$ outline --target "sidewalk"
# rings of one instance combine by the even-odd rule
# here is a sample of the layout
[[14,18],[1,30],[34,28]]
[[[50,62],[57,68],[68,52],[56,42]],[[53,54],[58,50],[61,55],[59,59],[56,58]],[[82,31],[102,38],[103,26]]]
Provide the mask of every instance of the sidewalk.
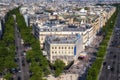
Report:
[[62,74],[62,75],[56,78],[51,75],[50,74],[48,78],[47,76],[47,80],[77,80],[79,76],[78,74]]

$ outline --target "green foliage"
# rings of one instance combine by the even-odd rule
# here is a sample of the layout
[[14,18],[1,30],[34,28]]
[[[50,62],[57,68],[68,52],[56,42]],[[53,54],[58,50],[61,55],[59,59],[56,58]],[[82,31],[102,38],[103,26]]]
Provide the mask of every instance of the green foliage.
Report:
[[102,29],[104,35],[105,33],[105,38],[104,39],[100,45],[99,50],[97,54],[97,58],[95,62],[94,62],[92,66],[88,71],[87,80],[97,80],[98,76],[102,63],[104,55],[105,55],[108,43],[113,31],[114,26],[119,10],[120,12],[120,7],[117,7],[117,9],[113,15],[111,17],[103,28]]
[[57,59],[53,65],[55,68],[55,75],[56,77],[60,75],[64,69],[65,67],[65,63],[61,60]]
[[21,35],[24,42],[24,44],[28,44],[30,45],[32,49],[28,51],[27,50],[27,54],[26,56],[27,60],[31,62],[30,69],[33,73],[33,77],[32,75],[31,80],[42,80],[42,76],[43,77],[50,73],[48,69],[49,66],[47,60],[42,54],[40,47],[40,43],[39,40],[38,40],[33,36],[31,27],[29,27],[31,26],[27,27],[23,16],[22,15],[21,13],[20,15],[19,8],[17,8],[14,10],[14,14],[16,15],[16,20],[18,24],[18,26],[20,30]]
[[12,74],[10,73],[6,73],[8,74],[5,74],[4,78],[7,80],[10,80],[12,76]]
[[32,71],[34,76],[32,76],[30,80],[42,80],[43,75],[42,70],[37,64],[36,62],[32,62],[31,67],[30,67]]
[[[12,11],[11,11],[7,13],[6,18],[5,27],[3,37],[1,41],[0,39],[0,72],[2,72],[6,69],[11,69],[16,67],[16,63],[14,61],[15,54],[15,50],[14,35],[14,20],[12,16]],[[9,73],[6,75],[9,76]]]

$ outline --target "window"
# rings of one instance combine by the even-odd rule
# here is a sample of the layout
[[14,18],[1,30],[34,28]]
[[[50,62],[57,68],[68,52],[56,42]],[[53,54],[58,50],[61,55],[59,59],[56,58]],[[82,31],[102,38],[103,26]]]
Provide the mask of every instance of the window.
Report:
[[43,37],[41,37],[41,40],[43,40]]
[[60,47],[59,48],[60,50]]
[[70,48],[73,49],[73,47]]
[[52,54],[54,54],[54,51],[52,51]]
[[54,47],[51,48],[54,49]]
[[70,49],[70,48],[71,47],[67,48]]

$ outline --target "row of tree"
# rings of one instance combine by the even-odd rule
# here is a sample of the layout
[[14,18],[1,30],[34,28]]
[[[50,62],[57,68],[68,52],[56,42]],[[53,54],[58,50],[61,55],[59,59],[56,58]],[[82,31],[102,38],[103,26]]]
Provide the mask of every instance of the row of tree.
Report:
[[25,45],[29,45],[32,49],[28,51],[27,52],[27,56],[26,54],[27,60],[31,65],[30,66],[30,71],[32,71],[32,75],[31,80],[43,80],[43,77],[50,73],[49,70],[49,65],[47,59],[43,56],[41,51],[40,46],[39,40],[38,40],[33,36],[32,32],[32,28],[29,26],[28,28],[26,25],[24,18],[22,14],[20,14],[19,9],[20,8],[16,8],[15,10],[14,8],[14,14],[16,15],[16,19],[18,24],[18,26],[20,30],[21,35]]
[[111,17],[106,24],[102,29],[103,34],[105,34],[104,37],[104,38],[101,44],[100,45],[99,49],[97,53],[97,57],[96,61],[92,64],[91,68],[88,70],[87,79],[88,80],[97,80],[100,69],[103,61],[103,57],[104,57],[106,52],[108,43],[112,34],[113,30],[116,20],[118,14],[120,10],[120,8],[117,4],[117,7],[115,8],[117,8],[115,12]]
[[13,76],[10,74],[10,70],[12,70],[12,69],[17,67],[17,66],[14,60],[15,56],[15,47],[14,32],[14,20],[12,15],[12,11],[9,11],[6,16],[5,24],[3,25],[5,25],[4,29],[4,33],[2,39],[0,41],[0,73],[4,74],[4,77],[8,80]]

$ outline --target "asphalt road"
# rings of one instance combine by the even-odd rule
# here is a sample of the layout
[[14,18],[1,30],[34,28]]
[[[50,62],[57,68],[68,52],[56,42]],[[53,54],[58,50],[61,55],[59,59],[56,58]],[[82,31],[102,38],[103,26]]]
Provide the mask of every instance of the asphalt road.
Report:
[[24,47],[22,43],[21,42],[21,36],[20,32],[18,28],[18,26],[16,22],[16,18],[14,16],[15,23],[14,27],[15,33],[15,39],[16,53],[16,58],[19,60],[16,62],[18,65],[19,70],[18,71],[15,75],[14,73],[15,77],[14,75],[14,80],[29,80],[29,67],[27,66],[29,66],[27,62],[26,61],[26,57],[27,56],[23,55],[24,51]]
[[107,51],[103,64],[99,77],[99,80],[120,80],[120,46],[119,48],[120,44],[120,12],[117,19],[117,22],[114,29],[113,34],[110,41]]

